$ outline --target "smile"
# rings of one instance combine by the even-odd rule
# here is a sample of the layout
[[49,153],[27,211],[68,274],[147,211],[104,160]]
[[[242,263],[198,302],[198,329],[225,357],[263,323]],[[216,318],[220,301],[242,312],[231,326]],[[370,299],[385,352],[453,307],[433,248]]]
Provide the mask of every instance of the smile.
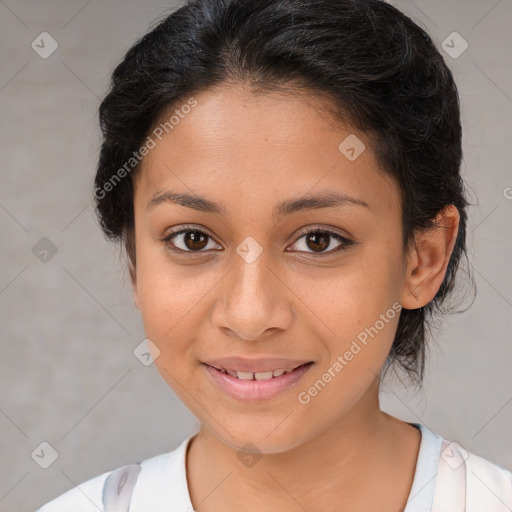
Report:
[[215,368],[218,370],[237,378],[241,380],[267,380],[278,377],[286,373],[293,372],[295,368],[287,369],[277,369],[272,371],[262,372],[249,372],[237,371],[229,370],[221,368]]
[[289,388],[298,382],[309,370],[314,362],[309,362],[300,365],[294,368],[285,369],[281,368],[269,371],[261,372],[237,371],[221,368],[217,368],[207,364],[204,365],[208,373],[213,379],[217,387],[232,397],[240,400],[252,402],[271,399]]

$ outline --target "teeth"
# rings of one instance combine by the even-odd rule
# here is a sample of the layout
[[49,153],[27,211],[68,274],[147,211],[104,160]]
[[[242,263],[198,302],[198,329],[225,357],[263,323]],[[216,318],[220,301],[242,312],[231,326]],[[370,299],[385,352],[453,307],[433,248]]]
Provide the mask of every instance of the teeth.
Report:
[[271,371],[267,372],[258,372],[254,374],[255,380],[268,380],[272,378],[273,376],[273,372]]
[[253,379],[255,374],[251,372],[235,372],[237,373],[237,377],[241,380],[251,380]]
[[274,377],[278,377],[286,373],[293,372],[294,368],[290,369],[277,369],[273,371],[263,372],[249,372],[235,371],[223,369],[223,372],[237,378],[241,380],[268,380]]

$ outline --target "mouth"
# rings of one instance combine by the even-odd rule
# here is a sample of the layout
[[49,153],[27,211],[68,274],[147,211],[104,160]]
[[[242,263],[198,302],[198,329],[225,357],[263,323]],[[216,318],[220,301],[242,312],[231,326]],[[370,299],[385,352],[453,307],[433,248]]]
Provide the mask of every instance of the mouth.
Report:
[[312,364],[312,362],[308,362],[291,368],[279,368],[277,369],[259,372],[242,371],[238,371],[210,365],[208,365],[218,371],[231,376],[240,380],[253,380],[264,381],[280,377],[286,373],[290,373],[294,371],[298,368],[305,365]]
[[217,387],[228,395],[240,401],[253,402],[268,400],[275,397],[296,384],[310,369],[315,362],[309,361],[290,368],[281,368],[269,369],[263,372],[255,372],[236,370],[220,367],[213,366],[204,362],[203,364],[209,375],[213,380]]

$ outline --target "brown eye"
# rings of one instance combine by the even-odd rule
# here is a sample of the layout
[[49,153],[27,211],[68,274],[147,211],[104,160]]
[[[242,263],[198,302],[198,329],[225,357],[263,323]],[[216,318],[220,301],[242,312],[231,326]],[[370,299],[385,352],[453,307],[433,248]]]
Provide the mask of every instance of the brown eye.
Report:
[[[205,252],[204,249],[208,247],[209,241],[213,241],[209,235],[197,229],[183,229],[179,231],[172,233],[163,240],[166,245],[172,250],[178,252],[180,251],[185,252]],[[218,244],[213,243],[215,248]]]
[[329,246],[331,235],[324,233],[313,232],[306,235],[306,243],[313,251],[318,252],[324,251]]
[[[295,244],[299,246],[299,252],[306,252],[315,256],[317,252],[319,256],[348,249],[354,242],[346,238],[335,232],[316,229],[302,233],[302,235]],[[332,244],[333,240],[339,245]],[[332,250],[326,251],[330,246]],[[304,242],[299,243],[302,239]]]
[[207,240],[209,237],[198,231],[189,231],[185,233],[183,240],[184,243],[187,248],[194,251],[197,250],[201,250],[205,248],[207,244]]

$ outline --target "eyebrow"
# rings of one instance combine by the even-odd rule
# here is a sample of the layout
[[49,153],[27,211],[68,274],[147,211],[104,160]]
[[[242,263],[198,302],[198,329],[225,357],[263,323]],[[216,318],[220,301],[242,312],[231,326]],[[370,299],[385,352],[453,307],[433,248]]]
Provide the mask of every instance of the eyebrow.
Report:
[[[286,200],[278,203],[274,209],[274,215],[281,217],[302,211],[332,207],[341,207],[353,205],[370,209],[369,205],[362,199],[352,197],[346,194],[337,192],[326,191],[315,194],[309,194],[301,198]],[[227,216],[227,208],[221,204],[213,202],[203,197],[193,194],[168,191],[163,192],[157,191],[146,205],[146,210],[149,210],[163,203],[169,202],[203,212],[215,214],[223,216]]]

